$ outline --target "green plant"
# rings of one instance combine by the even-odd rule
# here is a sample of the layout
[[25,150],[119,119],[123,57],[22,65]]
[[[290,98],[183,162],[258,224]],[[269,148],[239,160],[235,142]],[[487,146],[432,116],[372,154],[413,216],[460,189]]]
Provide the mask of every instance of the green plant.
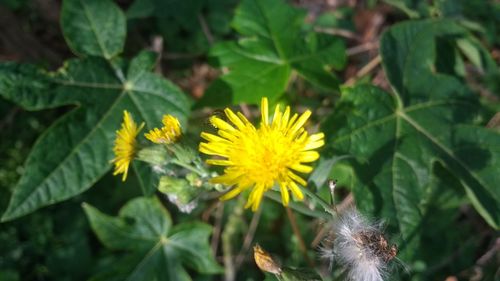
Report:
[[[352,270],[357,255],[343,256],[345,262],[317,260],[319,247],[327,257],[339,257],[343,246],[351,252],[362,248],[360,256],[374,255],[387,271],[383,280],[442,280],[449,276],[470,277],[472,268],[481,270],[485,281],[498,277],[498,261],[491,257],[500,223],[500,134],[498,123],[498,66],[493,50],[497,50],[497,4],[462,1],[384,1],[404,11],[411,18],[389,25],[381,35],[374,61],[380,61],[387,86],[383,89],[370,84],[370,74],[347,85],[342,82],[354,63],[345,48],[353,42],[324,32],[331,27],[339,35],[354,27],[353,8],[318,15],[283,0],[166,1],[144,0],[116,2],[109,0],[64,1],[61,8],[60,21],[63,39],[74,54],[54,71],[45,65],[16,62],[0,62],[0,99],[2,139],[0,157],[0,210],[0,280],[262,280],[311,280],[382,279],[379,275],[370,279],[362,266]],[[209,84],[200,100],[192,100],[175,83],[190,70],[182,67],[210,63],[221,74]],[[152,37],[161,32],[169,51],[194,53],[179,66],[156,52],[136,48],[136,31]],[[24,12],[30,1],[9,2],[11,8]],[[381,225],[369,223],[371,218],[382,221]],[[156,66],[169,66],[162,74]],[[114,162],[116,176],[109,175]],[[262,101],[261,111],[252,106]],[[223,113],[213,108],[225,106]],[[343,239],[329,236],[330,231]]]

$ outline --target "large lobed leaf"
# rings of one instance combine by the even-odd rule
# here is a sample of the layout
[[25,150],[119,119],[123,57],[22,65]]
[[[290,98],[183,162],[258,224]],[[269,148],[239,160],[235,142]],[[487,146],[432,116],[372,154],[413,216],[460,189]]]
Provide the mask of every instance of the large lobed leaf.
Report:
[[169,213],[155,197],[151,198],[141,197],[128,202],[120,211],[118,217],[112,217],[102,213],[95,208],[87,204],[83,205],[91,226],[99,239],[106,247],[115,250],[126,250],[136,262],[127,272],[123,272],[123,276],[118,277],[122,280],[191,280],[184,266],[188,267],[201,273],[209,274],[220,273],[221,269],[213,257],[208,241],[211,231],[211,226],[197,222],[185,223],[173,226]]
[[[111,26],[107,24],[102,11],[108,11],[111,18],[122,13],[111,1],[65,1],[62,13],[63,22],[75,19],[70,33],[65,32],[67,41],[78,45],[78,51],[87,54],[86,58],[69,60],[56,72],[48,72],[31,66],[6,63],[0,65],[0,96],[12,101],[29,110],[37,110],[71,104],[75,108],[57,120],[36,142],[25,164],[25,172],[14,190],[8,207],[2,217],[2,221],[10,220],[29,213],[41,207],[70,198],[86,190],[111,168],[110,160],[114,158],[112,150],[115,132],[120,126],[124,110],[130,111],[137,122],[145,122],[150,128],[158,125],[163,114],[169,113],[177,117],[185,124],[189,109],[189,103],[185,95],[172,83],[150,71],[154,65],[155,57],[152,53],[143,52],[127,64],[104,59],[121,52],[125,33],[111,31],[116,29],[120,31],[125,26]],[[101,19],[93,21],[79,21],[90,11],[100,10],[90,15]],[[100,53],[95,47],[103,42],[92,40],[102,36],[107,38]],[[96,37],[87,36],[89,31],[97,31],[102,34]],[[150,186],[143,186],[144,193],[151,193]],[[140,183],[148,185],[147,175]],[[77,42],[77,38],[88,38]],[[80,4],[86,8],[77,9]],[[99,55],[105,58],[90,56]],[[142,167],[135,167],[143,171]]]
[[233,23],[233,27],[242,37],[237,41],[223,42],[215,45],[209,54],[217,59],[221,67],[228,69],[228,73],[224,75],[209,88],[206,94],[204,103],[217,104],[224,102],[220,97],[235,104],[243,102],[258,103],[263,96],[275,100],[283,94],[290,80],[293,70],[316,85],[331,89],[337,89],[338,81],[332,70],[342,68],[345,62],[345,53],[342,41],[327,35],[322,35],[305,30],[304,22],[305,11],[297,9],[286,4],[281,0],[243,0],[237,9]]
[[[396,225],[404,240],[403,249],[407,255],[419,255],[420,233],[427,231],[421,227],[448,206],[439,197],[455,192],[451,187],[456,185],[457,180],[464,188],[470,201],[486,221],[495,228],[500,227],[500,190],[498,186],[500,175],[495,167],[500,166],[500,133],[474,124],[481,110],[475,95],[471,94],[463,83],[453,75],[436,72],[436,54],[438,38],[459,38],[467,35],[460,27],[449,21],[419,21],[396,25],[384,34],[381,40],[381,55],[387,76],[395,91],[392,95],[372,86],[358,86],[343,89],[341,99],[334,113],[323,127],[331,135],[330,148],[337,154],[354,156],[356,160],[350,162],[355,172],[353,191],[359,208],[380,215]],[[447,172],[435,173],[442,166]]]
[[63,1],[61,17],[61,27],[66,40],[69,46],[74,52],[78,54],[100,56],[109,59],[121,53],[125,42],[126,32],[126,22],[124,14],[114,2],[107,0],[69,0]]

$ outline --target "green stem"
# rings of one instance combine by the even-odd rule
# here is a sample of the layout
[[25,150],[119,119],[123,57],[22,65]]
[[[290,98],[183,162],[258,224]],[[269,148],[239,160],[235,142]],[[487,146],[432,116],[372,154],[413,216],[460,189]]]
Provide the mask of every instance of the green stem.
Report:
[[299,186],[303,192],[307,195],[312,199],[316,201],[320,205],[324,208],[324,211],[334,216],[338,215],[337,214],[332,206],[320,197],[315,193],[309,189],[305,188],[306,187]]
[[[290,202],[289,207],[302,214],[307,216],[312,217],[323,219],[327,219],[325,220],[331,219],[331,215],[322,211],[314,210],[312,210],[308,208],[303,204],[294,202]],[[266,197],[280,204],[282,203],[280,194],[276,191],[271,191],[265,192],[265,197]]]
[[180,166],[191,171],[196,173],[200,176],[202,177],[206,177],[207,175],[207,173],[206,172],[196,168],[188,164],[177,160],[178,159],[172,159],[174,160],[170,160],[170,163]]

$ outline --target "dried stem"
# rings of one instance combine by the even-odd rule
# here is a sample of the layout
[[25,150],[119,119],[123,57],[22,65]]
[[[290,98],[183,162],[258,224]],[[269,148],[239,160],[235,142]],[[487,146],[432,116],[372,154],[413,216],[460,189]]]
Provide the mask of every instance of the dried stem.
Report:
[[163,72],[162,66],[161,63],[160,63],[163,52],[164,41],[162,36],[154,36],[152,40],[152,44],[151,48],[154,52],[158,54],[158,57],[155,66],[155,73],[162,74]]
[[214,230],[211,241],[211,247],[213,251],[214,255],[216,255],[219,244],[222,228],[222,222],[224,207],[224,203],[218,201],[217,208],[215,215],[215,221]]
[[214,42],[214,38],[211,32],[205,19],[201,13],[198,14],[198,19],[202,28],[204,34],[209,44],[212,45]]
[[380,54],[373,59],[366,65],[358,71],[354,77],[352,77],[346,81],[345,85],[353,85],[356,81],[359,78],[366,75],[376,68],[376,67],[380,64],[381,60]]
[[354,40],[361,42],[363,39],[355,33],[348,30],[335,28],[331,28],[315,27],[314,30],[315,31],[319,33],[323,33],[326,34],[339,36]]
[[377,49],[379,47],[377,42],[366,42],[368,43],[361,44],[350,48],[346,50],[347,57],[348,56],[353,56],[364,52],[371,51]]
[[250,115],[252,115],[250,110],[248,106],[247,105],[242,103],[243,104],[240,104],[241,111],[242,111],[245,116],[250,117],[252,116]]
[[260,207],[253,215],[249,228],[246,235],[245,236],[242,247],[235,260],[235,271],[237,271],[240,267],[243,262],[252,242],[255,235],[255,232],[259,223],[262,211],[262,207]]
[[234,240],[234,236],[238,233],[238,229],[241,222],[241,218],[243,214],[243,207],[245,203],[245,199],[244,196],[239,196],[238,201],[237,201],[232,213],[230,215],[222,233],[222,239],[223,259],[225,271],[224,272],[224,281],[234,281],[236,276],[236,270],[234,265],[233,252],[233,248],[232,244]]
[[301,250],[304,256],[306,261],[310,267],[315,267],[314,262],[310,259],[308,255],[306,246],[302,236],[298,227],[296,221],[295,217],[292,211],[289,207],[284,208],[286,209],[287,215],[292,227],[294,234],[297,238],[299,243],[300,250]]
[[496,128],[500,127],[500,112],[497,112],[489,121],[486,126],[488,128]]

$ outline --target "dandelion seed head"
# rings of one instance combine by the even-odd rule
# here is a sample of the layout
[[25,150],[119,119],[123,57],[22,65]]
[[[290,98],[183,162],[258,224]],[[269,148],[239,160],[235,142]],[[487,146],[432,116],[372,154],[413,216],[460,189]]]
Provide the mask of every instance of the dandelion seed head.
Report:
[[352,209],[345,212],[339,218],[333,225],[333,238],[326,238],[320,250],[320,254],[322,258],[329,260],[331,268],[334,263],[347,269],[347,279],[353,281],[382,281],[387,274],[388,270],[388,263],[395,255],[397,251],[394,245],[389,245],[383,234],[380,224],[375,224],[371,222],[356,210]]

